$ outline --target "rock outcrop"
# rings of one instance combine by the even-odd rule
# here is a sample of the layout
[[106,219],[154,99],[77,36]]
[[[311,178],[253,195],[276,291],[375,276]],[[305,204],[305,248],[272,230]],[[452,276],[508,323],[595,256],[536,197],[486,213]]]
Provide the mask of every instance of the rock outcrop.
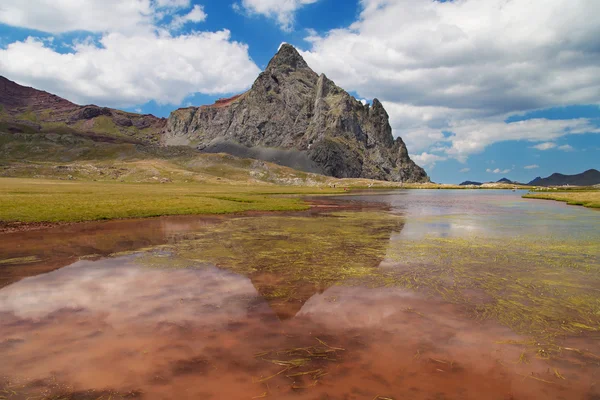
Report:
[[[358,177],[392,181],[413,182],[430,181],[425,171],[410,159],[405,145],[401,138],[393,139],[388,115],[380,101],[374,99],[371,105],[361,103],[330,80],[323,74],[319,75],[313,72],[293,46],[284,44],[247,92],[229,99],[223,99],[210,106],[192,107],[174,111],[168,119],[163,141],[164,145],[189,145],[204,151],[228,151],[237,155],[245,149],[257,159],[263,154],[269,154],[270,160],[312,172],[318,172],[337,177]],[[292,158],[294,165],[288,165]]]

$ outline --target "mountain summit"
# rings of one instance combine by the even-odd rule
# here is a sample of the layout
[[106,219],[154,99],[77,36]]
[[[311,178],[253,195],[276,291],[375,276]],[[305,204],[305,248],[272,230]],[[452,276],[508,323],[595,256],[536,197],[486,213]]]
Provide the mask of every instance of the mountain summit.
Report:
[[323,74],[319,75],[312,70],[294,47],[284,43],[265,69],[256,80],[249,91],[235,97],[220,100],[211,106],[193,107],[176,110],[169,117],[163,140],[164,145],[190,145],[207,152],[227,152],[235,155],[270,160],[299,169],[339,177],[359,177],[392,181],[415,182],[429,182],[427,174],[409,158],[406,147],[401,138],[394,139],[387,112],[378,100],[374,99],[372,105],[364,105],[334,83]]

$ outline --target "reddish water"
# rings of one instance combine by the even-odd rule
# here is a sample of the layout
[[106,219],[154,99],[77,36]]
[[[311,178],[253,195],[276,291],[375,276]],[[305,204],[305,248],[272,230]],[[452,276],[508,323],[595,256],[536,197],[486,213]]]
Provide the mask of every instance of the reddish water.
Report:
[[[146,221],[140,225],[123,222],[62,228],[63,235],[49,239],[44,231],[14,234],[0,244],[2,259],[35,255],[39,260],[32,264],[0,266],[0,276],[7,285],[0,289],[0,397],[15,399],[114,399],[138,397],[145,399],[250,399],[254,398],[295,399],[600,399],[600,361],[589,354],[600,354],[599,337],[566,338],[563,345],[586,350],[586,355],[565,351],[560,360],[549,361],[530,355],[527,360],[519,359],[524,348],[505,342],[527,340],[494,321],[473,321],[465,310],[432,297],[399,288],[331,286],[283,312],[276,300],[266,300],[257,289],[263,280],[277,278],[264,274],[248,278],[211,266],[195,269],[148,268],[139,262],[138,255],[103,257],[112,252],[152,246],[181,239],[188,232],[209,228],[223,218],[178,218]],[[424,226],[415,222],[411,229],[409,213],[405,230],[390,235],[416,235]],[[96,259],[74,261],[84,254],[97,254]],[[579,212],[557,205],[557,212]]]

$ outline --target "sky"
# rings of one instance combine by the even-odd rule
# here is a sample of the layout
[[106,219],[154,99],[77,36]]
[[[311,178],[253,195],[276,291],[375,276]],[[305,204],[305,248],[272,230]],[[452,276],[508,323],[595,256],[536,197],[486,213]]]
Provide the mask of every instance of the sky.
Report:
[[390,116],[394,136],[402,136],[414,161],[424,167],[434,182],[495,181],[503,177],[524,182],[556,172],[572,174],[600,166],[600,18],[600,0],[587,0],[133,0],[0,0],[0,74],[21,84],[54,93],[79,104],[94,104],[166,117],[174,108],[203,105],[247,90],[283,42],[295,45],[315,72],[323,73],[360,100],[380,99]]

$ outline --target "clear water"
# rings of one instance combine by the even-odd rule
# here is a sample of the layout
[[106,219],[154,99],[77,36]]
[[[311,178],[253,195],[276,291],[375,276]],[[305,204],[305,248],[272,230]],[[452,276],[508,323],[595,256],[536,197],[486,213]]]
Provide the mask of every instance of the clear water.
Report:
[[[13,399],[111,399],[130,398],[163,399],[600,399],[600,261],[600,212],[553,202],[520,199],[520,192],[415,190],[409,191],[359,193],[339,198],[315,198],[311,212],[287,214],[260,214],[223,217],[181,217],[83,224],[0,236],[0,396]],[[512,314],[522,306],[522,316]]]

